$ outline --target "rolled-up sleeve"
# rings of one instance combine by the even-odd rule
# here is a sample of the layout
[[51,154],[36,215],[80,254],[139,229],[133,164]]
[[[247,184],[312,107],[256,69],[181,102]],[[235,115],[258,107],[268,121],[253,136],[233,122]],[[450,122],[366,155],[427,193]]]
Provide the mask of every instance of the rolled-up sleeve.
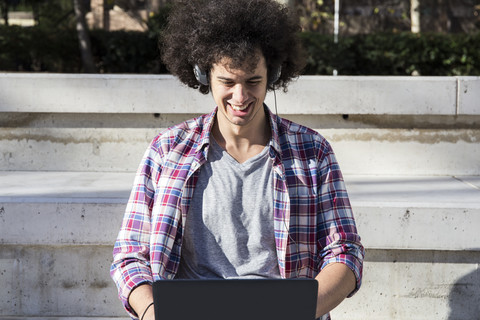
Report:
[[330,148],[324,155],[319,168],[320,180],[318,195],[318,206],[319,210],[317,224],[318,236],[317,240],[320,248],[319,265],[320,270],[324,268],[331,263],[342,263],[348,266],[353,272],[356,278],[356,289],[348,296],[352,296],[361,286],[363,270],[363,263],[365,251],[358,233],[353,213],[348,196],[343,177],[333,151]]
[[120,230],[114,246],[113,255],[113,261],[110,271],[111,276],[117,286],[119,297],[122,302],[124,307],[132,318],[138,317],[128,302],[129,295],[134,288],[144,283],[152,283],[153,281],[150,265],[150,245],[151,223],[151,213],[155,195],[155,179],[160,173],[160,167],[156,154],[158,154],[154,148],[150,147],[145,154],[136,175],[134,183],[124,216]]

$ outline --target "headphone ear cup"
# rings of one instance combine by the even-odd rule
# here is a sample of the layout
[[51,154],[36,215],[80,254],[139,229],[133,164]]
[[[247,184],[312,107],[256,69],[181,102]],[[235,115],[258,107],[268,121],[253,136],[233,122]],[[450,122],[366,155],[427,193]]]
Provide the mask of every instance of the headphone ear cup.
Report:
[[281,73],[281,66],[276,67],[278,68],[273,68],[271,71],[271,73],[268,80],[268,85],[270,86],[272,85],[279,80]]
[[195,65],[193,70],[195,77],[200,84],[207,86],[209,85],[208,77],[207,72],[206,72],[199,67],[198,65]]

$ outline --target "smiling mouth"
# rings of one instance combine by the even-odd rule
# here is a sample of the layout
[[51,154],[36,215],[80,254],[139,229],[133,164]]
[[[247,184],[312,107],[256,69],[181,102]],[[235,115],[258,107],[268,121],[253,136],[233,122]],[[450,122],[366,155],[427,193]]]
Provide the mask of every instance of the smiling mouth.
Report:
[[245,106],[233,106],[232,104],[232,109],[236,111],[241,111],[245,110],[248,106],[249,105]]
[[243,111],[247,109],[251,104],[252,103],[247,103],[249,104],[239,105],[234,105],[230,104],[231,108],[235,111]]

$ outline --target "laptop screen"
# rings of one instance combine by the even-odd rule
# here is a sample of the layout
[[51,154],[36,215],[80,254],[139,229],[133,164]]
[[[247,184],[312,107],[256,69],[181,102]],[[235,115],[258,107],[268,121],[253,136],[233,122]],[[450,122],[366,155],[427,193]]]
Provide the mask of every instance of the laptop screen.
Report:
[[315,279],[246,279],[224,280],[163,280],[154,282],[153,287],[156,319],[189,320],[197,319],[204,320],[266,320],[270,319],[281,320],[314,320],[315,316],[318,284]]

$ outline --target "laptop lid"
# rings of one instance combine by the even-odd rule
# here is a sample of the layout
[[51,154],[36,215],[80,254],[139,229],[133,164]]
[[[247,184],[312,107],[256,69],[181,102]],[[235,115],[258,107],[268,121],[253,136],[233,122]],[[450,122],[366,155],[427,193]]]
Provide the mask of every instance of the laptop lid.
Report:
[[156,319],[192,320],[196,319],[203,320],[303,320],[315,320],[318,281],[311,279],[245,279],[223,280],[163,280],[154,282],[153,289]]

